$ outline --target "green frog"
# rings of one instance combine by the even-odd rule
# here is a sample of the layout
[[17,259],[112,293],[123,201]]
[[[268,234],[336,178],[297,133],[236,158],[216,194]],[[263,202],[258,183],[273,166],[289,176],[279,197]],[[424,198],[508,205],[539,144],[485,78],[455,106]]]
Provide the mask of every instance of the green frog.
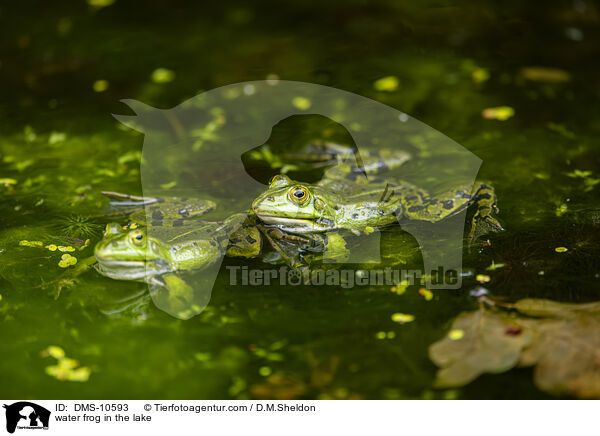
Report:
[[193,225],[187,225],[184,230],[173,227],[153,227],[149,233],[148,228],[135,225],[122,227],[116,223],[108,224],[103,238],[96,246],[94,252],[98,264],[97,269],[101,274],[114,279],[150,281],[163,274],[189,270],[200,270],[220,260],[229,247],[236,255],[252,257],[256,253],[236,244],[229,245],[230,234],[234,237],[234,228],[240,226],[246,216],[242,214],[232,216],[223,222],[204,222]]
[[111,206],[115,207],[117,211],[108,215],[120,215],[127,214],[131,222],[141,225],[166,226],[180,227],[186,225],[194,224],[196,219],[214,210],[217,205],[212,201],[207,199],[171,197],[165,198],[137,196],[115,192],[107,191],[101,192],[111,200]]
[[[262,256],[265,244],[271,246],[282,261],[290,263],[299,256],[296,243],[309,241],[294,235],[288,235],[275,228],[266,228],[252,212],[234,214],[223,221],[213,222],[197,219],[214,208],[214,203],[201,199],[159,199],[135,196],[107,191],[107,196],[114,200],[113,206],[126,207],[129,211],[130,224],[124,227],[114,223],[108,225],[102,240],[95,246],[96,268],[101,274],[114,279],[144,281],[155,285],[186,287],[178,278],[179,273],[187,271],[201,271],[220,261],[223,256],[242,258],[256,258]],[[182,216],[182,206],[188,212]]]
[[[336,231],[348,231],[356,235],[367,234],[395,223],[406,221],[422,221],[435,223],[459,213],[472,204],[476,204],[476,209],[468,236],[469,247],[474,238],[476,230],[487,229],[494,231],[503,230],[501,225],[491,214],[496,211],[496,197],[493,189],[485,184],[478,184],[474,190],[464,185],[435,196],[409,182],[393,181],[372,177],[369,182],[359,181],[355,176],[356,171],[339,166],[328,169],[323,179],[315,185],[294,181],[285,175],[277,175],[272,178],[268,189],[254,200],[252,208],[258,218],[267,225],[279,228],[283,231],[308,237]],[[338,246],[343,249],[343,245],[338,241]]]
[[[351,146],[317,139],[309,142],[296,152],[284,151],[280,153],[273,153],[267,144],[254,150],[249,154],[252,159],[267,163],[272,169],[277,170],[282,174],[294,171],[305,171],[316,168],[335,168],[340,164],[353,159],[357,156],[357,149]],[[379,173],[399,167],[410,159],[410,154],[403,150],[392,150],[388,149],[378,150],[371,150],[361,147],[358,157],[360,168],[371,174]]]

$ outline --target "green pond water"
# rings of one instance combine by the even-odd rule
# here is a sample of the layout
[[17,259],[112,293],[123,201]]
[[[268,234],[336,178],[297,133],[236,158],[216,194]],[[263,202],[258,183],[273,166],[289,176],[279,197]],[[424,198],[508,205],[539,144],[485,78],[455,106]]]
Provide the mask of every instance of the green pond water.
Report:
[[[528,297],[580,303],[599,300],[600,268],[600,104],[598,8],[588,1],[535,3],[482,1],[475,7],[467,2],[295,1],[188,5],[182,1],[141,4],[119,0],[103,8],[82,2],[1,5],[0,87],[0,396],[6,398],[177,398],[186,399],[269,398],[464,398],[553,398],[534,387],[531,369],[517,369],[498,375],[485,375],[460,389],[433,389],[436,368],[428,356],[428,346],[445,335],[454,316],[478,306],[469,292],[477,286],[476,274],[490,276],[484,285],[492,296],[511,301]],[[240,261],[225,260],[206,311],[187,321],[175,319],[154,306],[143,283],[110,280],[91,269],[59,288],[51,283],[66,272],[58,264],[64,252],[47,250],[46,245],[75,245],[90,238],[89,247],[69,253],[82,263],[92,252],[108,220],[100,217],[107,204],[100,192],[106,190],[141,195],[140,164],[143,135],[119,124],[110,114],[131,114],[119,99],[131,98],[159,108],[170,108],[204,90],[238,82],[275,76],[279,78],[323,84],[372,98],[413,116],[458,142],[484,160],[478,177],[495,186],[504,232],[489,236],[490,245],[463,255],[463,267],[472,273],[458,291],[435,290],[429,301],[412,285],[400,296],[388,287],[231,286],[225,265],[240,265]],[[272,137],[272,145],[297,144],[328,132],[329,124],[317,116],[282,124]],[[48,346],[58,346],[84,369],[83,381],[72,381],[51,375],[57,360],[48,354]],[[382,253],[415,243],[400,231],[384,232]],[[233,172],[222,190],[229,199],[246,191],[243,175]],[[485,108],[511,107],[515,114],[504,120],[494,119]],[[391,320],[395,312],[413,315],[415,320],[402,325]],[[418,252],[408,250],[405,266],[421,266]],[[387,90],[378,90],[377,80],[391,75],[397,79]],[[272,172],[259,168],[254,176],[265,184]],[[20,245],[21,241],[42,241],[42,247]],[[243,264],[266,269],[267,265],[253,260]],[[197,180],[207,182],[211,174],[204,174]]]

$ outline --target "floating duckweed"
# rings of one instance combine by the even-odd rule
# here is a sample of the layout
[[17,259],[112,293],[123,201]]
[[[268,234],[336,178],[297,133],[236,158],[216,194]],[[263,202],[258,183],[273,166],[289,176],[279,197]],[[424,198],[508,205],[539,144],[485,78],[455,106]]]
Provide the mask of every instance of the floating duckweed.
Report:
[[43,245],[44,244],[40,241],[35,241],[21,240],[19,243],[20,246],[37,247],[42,247]]
[[495,263],[493,260],[491,264],[491,265],[486,268],[486,270],[490,271],[494,271],[498,269],[502,268],[506,265],[503,263]]
[[138,228],[138,225],[136,223],[132,223],[129,227],[130,229],[134,229]]
[[392,288],[392,292],[396,293],[397,295],[401,295],[405,293],[407,289],[410,284],[407,280],[401,280],[396,286]]
[[69,266],[75,265],[77,262],[77,258],[67,253],[66,253],[61,256],[61,260],[58,264],[61,268],[65,268]]
[[386,76],[375,81],[373,86],[375,90],[380,91],[384,91],[391,92],[397,90],[399,86],[399,79],[395,76]]
[[64,350],[60,347],[56,346],[50,346],[41,352],[42,356],[50,356],[57,359],[57,364],[48,366],[45,369],[45,373],[59,380],[64,381],[87,382],[91,374],[91,369],[87,367],[79,366],[79,362],[74,359],[66,357]]
[[66,134],[62,132],[51,132],[51,133],[48,139],[48,143],[51,145],[58,144],[56,143],[64,142],[66,139]]
[[489,275],[479,274],[477,275],[476,276],[476,280],[481,283],[486,283],[490,281],[491,279]]
[[297,96],[299,97],[294,97],[292,100],[292,104],[297,108],[301,110],[306,110],[310,108],[312,103],[311,102],[308,98]]
[[448,390],[443,393],[443,399],[448,400],[454,400],[459,398],[459,391],[455,390]]
[[465,333],[463,330],[459,329],[453,329],[448,333],[448,337],[452,340],[459,340],[463,338]]
[[12,178],[0,178],[0,184],[6,187],[13,185],[17,183],[17,180]]
[[387,339],[394,339],[396,337],[396,333],[393,331],[388,331],[386,337],[387,335]]
[[87,3],[91,6],[99,8],[107,7],[113,4],[115,0],[87,0]]
[[224,90],[224,97],[231,100],[234,99],[238,98],[240,95],[241,94],[239,88],[235,88],[234,87]]
[[386,332],[382,331],[380,331],[375,334],[375,336],[376,338],[381,340],[386,338]]
[[568,210],[568,205],[565,203],[563,203],[557,207],[555,211],[555,215],[558,217],[559,217],[565,214]]
[[109,87],[109,82],[106,80],[104,80],[100,79],[102,80],[97,80],[93,83],[92,87],[94,91],[99,93],[102,92],[106,91]]
[[58,346],[50,345],[42,352],[42,354],[46,354],[57,359],[61,359],[65,357],[65,353],[63,349],[62,348]]
[[592,175],[592,171],[575,169],[573,172],[567,173],[565,174],[569,177],[574,178],[586,178]]
[[24,136],[26,141],[31,142],[35,141],[37,137],[35,131],[32,126],[28,125],[27,124],[24,128]]
[[376,230],[374,228],[370,226],[366,226],[364,230],[364,233],[367,235],[372,233]]
[[568,82],[572,78],[569,72],[557,68],[547,67],[524,67],[520,73],[522,77],[528,80],[539,82],[552,83]]
[[497,107],[487,108],[482,111],[483,118],[488,119],[495,119],[500,121],[504,121],[514,116],[515,112],[513,108],[508,106],[501,106]]
[[272,374],[272,370],[270,367],[266,366],[261,366],[263,367],[259,368],[259,374],[262,376],[266,377]]
[[486,81],[490,78],[490,74],[488,70],[484,68],[476,68],[472,73],[472,78],[475,83],[482,83]]
[[555,248],[555,252],[560,253],[567,252],[568,250],[568,248],[566,247],[564,247],[560,246],[562,247],[557,247]]
[[418,292],[419,292],[419,294],[423,296],[426,301],[430,301],[432,300],[434,296],[433,292],[425,288],[420,288]]
[[168,83],[174,80],[175,76],[175,72],[171,70],[164,68],[157,68],[152,72],[151,77],[152,81],[156,83]]
[[52,244],[49,245],[45,247],[50,251],[56,251],[58,247],[56,245]]
[[402,324],[407,323],[414,321],[415,317],[414,315],[401,313],[394,313],[391,317],[392,321]]
[[72,246],[57,246],[58,250],[62,252],[72,252],[77,250]]

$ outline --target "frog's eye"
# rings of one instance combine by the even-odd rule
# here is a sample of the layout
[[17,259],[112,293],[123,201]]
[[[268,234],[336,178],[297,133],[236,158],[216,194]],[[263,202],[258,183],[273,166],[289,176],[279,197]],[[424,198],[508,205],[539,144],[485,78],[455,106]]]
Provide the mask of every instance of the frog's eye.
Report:
[[139,230],[138,231],[132,232],[129,237],[130,237],[131,242],[135,245],[139,246],[143,246],[145,243],[145,235],[143,231]]
[[270,187],[281,187],[288,186],[290,185],[290,181],[289,177],[286,176],[281,174],[277,174],[270,179],[269,184]]
[[306,188],[302,186],[296,186],[289,190],[288,195],[291,201],[297,204],[303,204],[308,198],[308,192]]

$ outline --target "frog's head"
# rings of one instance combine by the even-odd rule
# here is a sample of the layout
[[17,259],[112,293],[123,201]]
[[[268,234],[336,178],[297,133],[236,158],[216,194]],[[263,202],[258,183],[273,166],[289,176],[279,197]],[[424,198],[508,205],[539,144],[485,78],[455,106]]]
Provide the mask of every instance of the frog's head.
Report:
[[138,228],[131,230],[123,230],[118,224],[111,224],[107,227],[102,240],[96,245],[94,253],[98,263],[97,267],[103,275],[120,280],[141,280],[147,277],[167,272],[171,270],[168,260],[168,251],[161,242],[148,237],[147,233],[144,229]]
[[334,228],[334,222],[336,209],[339,199],[334,193],[318,186],[297,182],[284,175],[277,175],[272,178],[268,189],[254,200],[252,207],[253,211],[264,223],[275,225],[286,231],[295,233],[327,231]]

